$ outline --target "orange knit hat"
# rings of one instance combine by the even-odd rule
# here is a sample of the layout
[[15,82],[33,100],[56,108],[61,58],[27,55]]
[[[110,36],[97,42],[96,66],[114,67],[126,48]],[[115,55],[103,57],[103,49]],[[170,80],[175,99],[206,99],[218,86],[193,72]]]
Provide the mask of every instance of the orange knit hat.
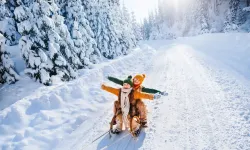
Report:
[[144,80],[146,76],[145,74],[137,74],[136,77],[135,75],[133,79],[135,79],[135,78],[140,81],[140,83],[141,85]]

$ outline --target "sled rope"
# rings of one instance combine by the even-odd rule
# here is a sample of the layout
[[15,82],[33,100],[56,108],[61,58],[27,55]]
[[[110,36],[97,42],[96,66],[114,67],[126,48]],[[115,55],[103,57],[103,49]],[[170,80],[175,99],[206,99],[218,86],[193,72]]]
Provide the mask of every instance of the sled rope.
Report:
[[115,144],[123,139],[129,135],[131,134],[128,134],[130,133],[126,134],[125,135],[121,137],[117,140],[116,141],[111,143],[107,145],[101,149],[99,150],[104,150]]
[[104,133],[100,136],[96,138],[96,139],[91,142],[91,145],[93,143],[108,133],[109,133],[109,129],[108,131]]
[[116,117],[117,117],[118,114],[119,116],[119,112],[117,112],[117,114],[113,116],[113,117],[110,123],[110,129],[95,139],[88,145],[84,148],[82,149],[84,149],[90,146],[96,141],[108,133],[109,133],[109,138],[113,137],[112,136],[111,133],[113,133],[112,129],[113,125],[114,122]]
[[109,129],[108,131],[104,133],[100,136],[93,140],[92,142],[85,146],[81,146],[83,147],[82,150],[83,150],[90,146],[96,141],[111,131]]

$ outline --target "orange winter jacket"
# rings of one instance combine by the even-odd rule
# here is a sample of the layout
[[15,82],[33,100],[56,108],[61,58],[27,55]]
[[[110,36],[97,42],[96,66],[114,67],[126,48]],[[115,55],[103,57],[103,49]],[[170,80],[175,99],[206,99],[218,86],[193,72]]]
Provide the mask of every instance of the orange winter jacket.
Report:
[[[154,95],[141,92],[137,91],[139,90],[134,90],[133,95],[134,99],[147,99],[152,100],[154,99]],[[103,84],[101,87],[102,89],[113,94],[117,96],[119,96],[120,90],[120,89],[107,86]]]

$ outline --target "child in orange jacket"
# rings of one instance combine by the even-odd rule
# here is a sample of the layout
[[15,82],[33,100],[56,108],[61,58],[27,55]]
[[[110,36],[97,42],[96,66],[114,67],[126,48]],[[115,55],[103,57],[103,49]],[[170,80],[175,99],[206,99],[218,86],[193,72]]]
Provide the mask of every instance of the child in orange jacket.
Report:
[[[122,131],[122,126],[124,122],[125,126],[125,127],[129,127],[130,121],[130,119],[138,114],[135,113],[135,109],[133,104],[135,103],[137,99],[147,99],[151,100],[155,99],[160,98],[160,95],[159,94],[153,95],[154,94],[149,94],[137,91],[138,90],[133,90],[133,82],[131,81],[132,77],[133,76],[129,76],[126,80],[123,81],[123,87],[119,89],[120,88],[115,88],[104,85],[101,86],[102,89],[107,91],[117,96],[118,96],[118,101],[115,101],[114,106],[115,104],[114,114],[115,112],[116,117],[115,119],[117,124],[116,128],[113,132],[118,134],[119,133]],[[139,123],[138,124],[139,120],[131,120],[133,125],[130,130],[133,131],[135,135],[139,134],[138,132],[140,124]]]

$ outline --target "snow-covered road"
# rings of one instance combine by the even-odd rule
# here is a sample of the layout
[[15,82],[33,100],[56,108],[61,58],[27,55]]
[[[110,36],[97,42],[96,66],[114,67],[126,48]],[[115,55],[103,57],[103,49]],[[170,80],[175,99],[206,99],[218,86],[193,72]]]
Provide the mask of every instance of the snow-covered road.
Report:
[[[126,150],[140,149],[151,150],[159,149],[192,150],[216,150],[233,149],[250,150],[250,69],[248,70],[250,63],[250,54],[250,47],[249,40],[244,41],[241,39],[250,39],[249,34],[235,34],[229,35],[213,34],[167,41],[153,41],[144,43],[141,47],[128,56],[104,63],[92,70],[85,70],[79,79],[65,84],[61,83],[48,88],[32,83],[27,88],[22,84],[27,78],[20,81],[15,85],[11,85],[4,90],[6,100],[0,103],[4,108],[0,113],[0,149],[6,150],[13,149],[33,149],[84,150],[103,149]],[[124,78],[129,75],[134,75],[138,73],[145,73],[146,77],[143,86],[167,91],[169,95],[153,101],[144,100],[148,108],[148,115],[149,127],[143,130],[139,138],[135,141],[127,131],[110,139],[107,135],[91,143],[95,139],[107,131],[109,127],[109,122],[112,117],[112,105],[116,97],[100,89],[101,82],[113,86],[120,87],[106,80],[107,74],[120,78]],[[31,85],[36,88],[35,92],[24,90],[31,89]],[[4,104],[10,98],[11,103]],[[215,40],[219,45],[215,46]]]
[[109,140],[108,135],[91,144],[90,142],[108,129],[108,123],[112,115],[112,112],[110,107],[100,113],[100,117],[94,121],[89,123],[88,128],[84,125],[63,142],[64,144],[59,146],[58,150],[62,148],[69,149],[120,149],[118,150],[127,149],[147,149],[151,150],[156,149],[209,149],[250,149],[250,122],[249,101],[250,99],[249,88],[243,85],[242,81],[234,78],[235,76],[230,77],[222,70],[219,60],[212,60],[198,50],[198,51],[189,45],[176,43],[169,45],[169,43],[165,45],[162,43],[155,55],[148,57],[152,57],[150,65],[146,71],[147,77],[144,85],[155,88],[169,91],[169,96],[158,100],[150,101],[146,101],[149,112],[149,128],[145,129],[141,136],[135,141],[127,132]]
[[[152,117],[150,118],[152,130],[150,130],[145,139],[143,149],[218,149],[245,149],[250,148],[249,138],[249,121],[240,120],[239,108],[237,108],[236,100],[249,96],[249,93],[245,93],[239,89],[233,89],[235,97],[230,97],[233,95],[228,95],[227,89],[222,84],[218,84],[224,77],[218,76],[215,79],[214,74],[216,70],[212,70],[202,62],[199,61],[199,55],[197,55],[195,50],[188,46],[184,45],[175,45],[168,51],[159,52],[158,56],[162,62],[154,61],[155,66],[150,75],[154,81],[159,76],[160,81],[156,82],[156,85],[152,84],[154,86],[165,89],[169,92],[169,96],[158,101],[154,101],[151,107],[152,111]],[[157,71],[157,68],[162,68],[161,70]],[[244,97],[239,97],[240,95]]]

